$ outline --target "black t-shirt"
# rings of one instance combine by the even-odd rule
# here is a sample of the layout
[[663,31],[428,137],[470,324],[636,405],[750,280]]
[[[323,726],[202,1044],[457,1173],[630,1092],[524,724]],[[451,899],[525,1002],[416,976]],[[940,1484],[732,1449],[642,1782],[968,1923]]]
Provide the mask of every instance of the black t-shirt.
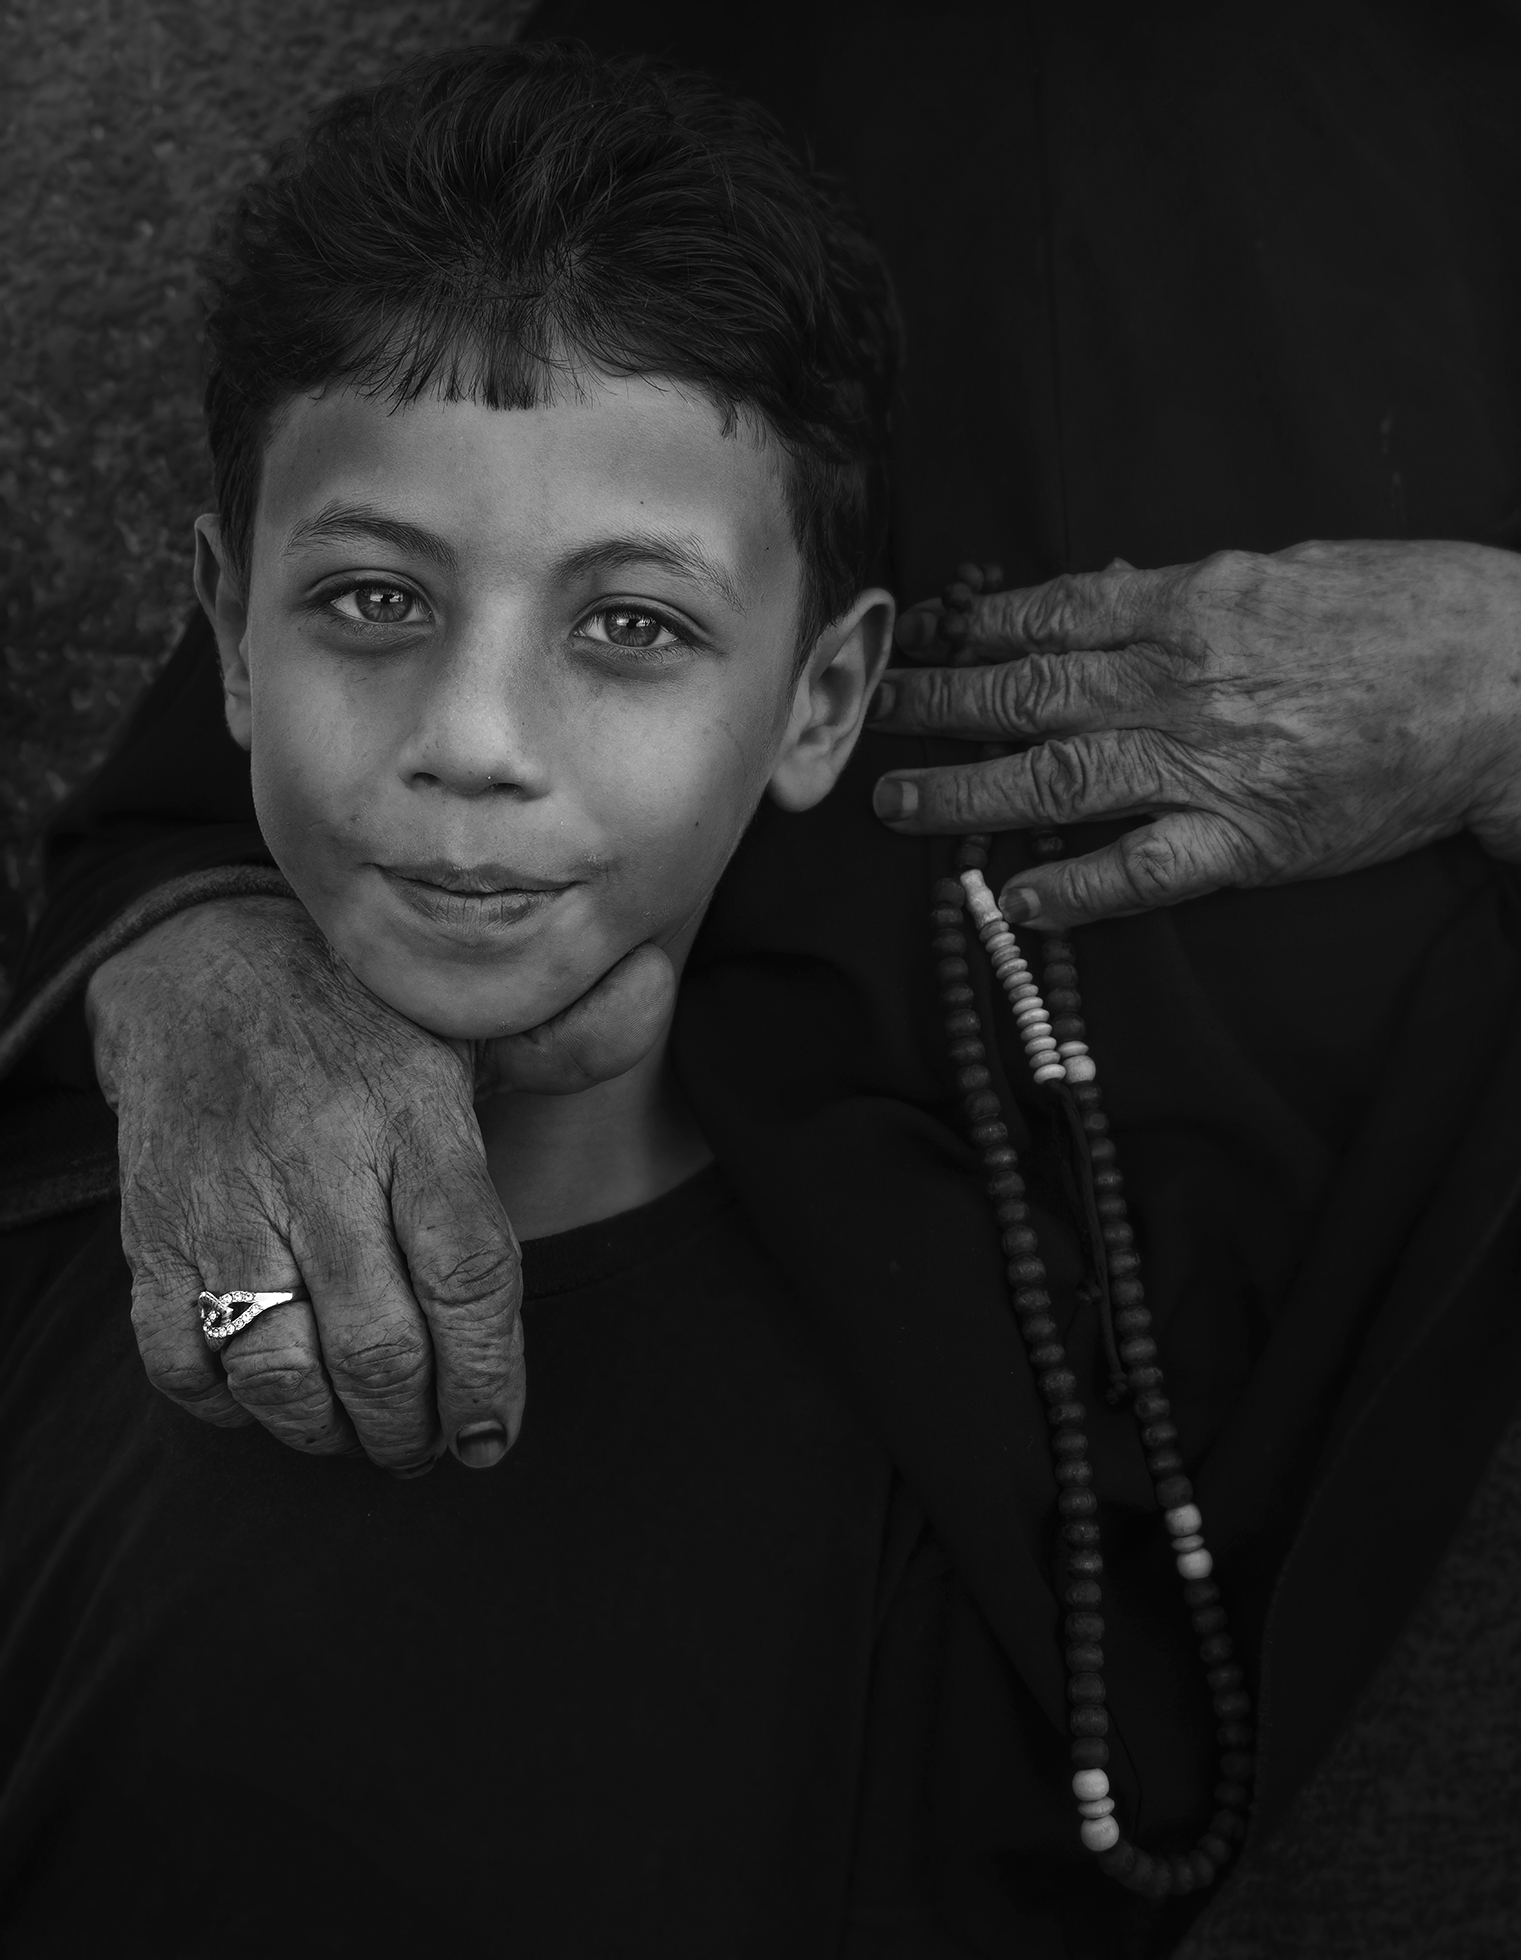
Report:
[[[867,1944],[914,1925],[910,1799],[923,1697],[873,1682],[873,1653],[884,1647],[905,1680],[928,1680],[944,1564],[829,1370],[782,1280],[715,1169],[643,1209],[526,1248],[529,1408],[519,1445],[497,1471],[469,1474],[447,1459],[426,1479],[397,1481],[358,1461],[302,1459],[255,1430],[204,1428],[148,1388],[134,1347],[115,1214],[107,1208],[9,1236],[0,1334],[0,1682],[0,1946],[11,1955],[386,1955],[463,1949],[584,1960],[603,1955],[832,1955],[847,1949],[852,1867]],[[946,1952],[926,1927],[906,1952]]]

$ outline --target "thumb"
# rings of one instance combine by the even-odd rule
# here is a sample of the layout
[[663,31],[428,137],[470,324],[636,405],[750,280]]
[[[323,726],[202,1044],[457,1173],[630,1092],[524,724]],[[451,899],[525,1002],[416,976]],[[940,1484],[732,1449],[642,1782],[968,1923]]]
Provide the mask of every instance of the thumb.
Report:
[[1225,886],[1252,883],[1255,854],[1244,833],[1215,813],[1190,812],[1170,813],[1127,833],[1101,851],[1032,868],[1007,881],[999,895],[1000,905],[1012,925],[1028,924],[1037,929],[1060,929],[1108,917],[1132,914],[1202,896]]
[[491,1042],[483,1053],[476,1080],[476,1097],[511,1088],[544,1094],[573,1093],[625,1073],[647,1054],[665,1029],[675,1004],[676,974],[665,951],[648,942],[634,949],[570,1006],[539,1027]]

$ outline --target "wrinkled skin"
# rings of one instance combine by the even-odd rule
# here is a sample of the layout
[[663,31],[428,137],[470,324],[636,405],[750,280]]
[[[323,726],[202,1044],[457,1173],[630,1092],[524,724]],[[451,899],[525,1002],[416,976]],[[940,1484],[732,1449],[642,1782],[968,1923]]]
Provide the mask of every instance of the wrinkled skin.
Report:
[[[1227,552],[1195,565],[1141,572],[1120,562],[1099,573],[1060,578],[1040,588],[983,595],[973,603],[968,664],[894,670],[878,697],[875,728],[1032,744],[1003,759],[887,776],[877,787],[877,813],[902,833],[961,833],[1144,815],[1152,819],[1102,851],[1020,873],[1001,895],[1010,918],[1052,928],[1177,902],[1226,886],[1253,886],[1329,876],[1397,857],[1466,826],[1494,856],[1521,860],[1521,556],[1454,542],[1306,544],[1271,556]],[[937,603],[904,614],[897,643],[909,660],[945,660]]]
[[[472,1047],[428,1035],[371,995],[335,957],[294,901],[248,898],[203,905],[167,921],[100,968],[87,998],[100,1082],[119,1117],[123,1244],[133,1274],[133,1323],[150,1380],[189,1413],[225,1426],[260,1420],[281,1442],[315,1454],[366,1452],[374,1462],[406,1475],[428,1468],[446,1446],[475,1468],[498,1460],[518,1432],[525,1396],[518,1248],[486,1167],[473,1098],[509,1087],[568,1092],[621,1073],[641,1057],[667,1021],[674,982],[669,961],[652,947],[639,948],[554,1022],[493,1047],[490,1081],[476,1081]],[[204,1346],[194,1304],[200,1289],[288,1290],[305,1281],[312,1298],[264,1313],[217,1357]]]

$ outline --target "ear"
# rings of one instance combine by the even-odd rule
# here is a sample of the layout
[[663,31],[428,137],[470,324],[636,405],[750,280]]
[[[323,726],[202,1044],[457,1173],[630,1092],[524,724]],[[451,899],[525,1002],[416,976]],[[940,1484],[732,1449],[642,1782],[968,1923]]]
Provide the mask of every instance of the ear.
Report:
[[870,699],[890,655],[896,607],[892,594],[878,587],[860,593],[849,609],[820,634],[798,678],[788,728],[769,782],[769,794],[783,809],[798,812],[811,808],[828,794],[843,771],[861,733]]
[[223,676],[226,720],[233,738],[246,750],[251,746],[251,693],[246,649],[247,609],[243,585],[225,550],[216,515],[204,514],[196,520],[194,578],[197,596],[215,631]]

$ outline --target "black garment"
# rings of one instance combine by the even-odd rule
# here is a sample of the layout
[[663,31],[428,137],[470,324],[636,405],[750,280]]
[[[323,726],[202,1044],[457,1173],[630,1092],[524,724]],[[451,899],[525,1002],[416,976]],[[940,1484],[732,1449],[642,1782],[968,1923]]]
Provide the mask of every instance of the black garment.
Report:
[[708,1171],[652,1206],[526,1248],[532,1403],[518,1447],[497,1472],[470,1475],[448,1459],[427,1478],[403,1483],[356,1462],[301,1459],[254,1430],[216,1432],[176,1410],[147,1387],[132,1339],[114,1217],[108,1208],[8,1238],[0,1348],[0,1949],[20,1960],[114,1952],[148,1960],[466,1951],[584,1960],[600,1955],[838,1955],[845,1947],[847,1894],[863,1797],[868,1826],[857,1905],[874,1932],[910,1924],[894,1787],[876,1790],[864,1762],[904,1764],[918,1747],[914,1695],[904,1686],[866,1713],[879,1634],[891,1675],[928,1680],[923,1647],[938,1636],[945,1563],[831,1377],[783,1279],[750,1232],[718,1171]]

